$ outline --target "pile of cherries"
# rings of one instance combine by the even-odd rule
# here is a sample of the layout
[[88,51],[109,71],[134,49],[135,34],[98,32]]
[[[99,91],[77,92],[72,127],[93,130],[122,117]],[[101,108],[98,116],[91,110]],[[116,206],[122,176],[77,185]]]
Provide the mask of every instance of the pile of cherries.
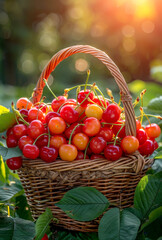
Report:
[[[47,104],[42,101],[38,103],[34,104],[27,98],[20,98],[16,104],[16,110],[13,105],[12,107],[17,119],[17,124],[7,130],[6,139],[6,144],[8,148],[12,148],[18,146],[22,151],[25,158],[33,160],[39,158],[48,163],[54,162],[57,158],[67,161],[76,161],[82,159],[90,159],[90,160],[103,158],[112,161],[118,160],[121,156],[133,153],[138,150],[143,155],[150,155],[158,148],[158,144],[155,139],[161,134],[161,128],[155,123],[151,123],[146,126],[142,126],[140,120],[136,119],[136,137],[132,136],[126,136],[125,131],[125,122],[124,109],[114,101],[107,99],[102,95],[97,94],[98,87],[93,84],[89,90],[84,86],[84,90],[80,90],[80,85],[76,90],[77,95],[76,99],[68,99],[67,94],[68,90],[66,90],[64,95],[55,97],[51,103]],[[18,157],[14,157],[7,160],[7,164],[10,169],[15,170],[19,169],[22,165],[22,156]]]

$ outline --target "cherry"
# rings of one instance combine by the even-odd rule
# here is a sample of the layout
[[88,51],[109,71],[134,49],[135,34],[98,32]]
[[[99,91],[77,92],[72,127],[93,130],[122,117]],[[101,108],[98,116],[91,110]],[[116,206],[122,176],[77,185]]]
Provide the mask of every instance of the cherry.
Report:
[[102,152],[105,148],[107,144],[104,138],[100,137],[97,137],[97,136],[93,138],[90,143],[90,147],[93,153],[98,154]]
[[[70,127],[66,128],[65,132],[64,133],[67,139],[68,138],[69,139],[72,133],[72,137],[77,133],[83,132],[82,131],[82,126],[77,124],[80,124],[78,123],[72,123],[74,124],[70,125]],[[72,132],[75,127],[74,133],[73,131],[73,135]]]
[[52,104],[51,102],[51,106],[53,110],[53,111],[57,112],[62,105],[67,101],[66,97],[62,96],[58,96],[57,99],[53,99]]
[[92,154],[90,158],[91,160],[98,159],[104,159],[104,156],[100,154]]
[[13,157],[6,160],[6,163],[8,167],[12,170],[19,170],[17,169],[21,168],[22,164],[22,157],[20,156],[18,157]]
[[44,234],[43,238],[40,240],[48,240],[48,238],[47,234]]
[[133,136],[127,136],[123,138],[120,144],[120,145],[122,149],[125,153],[130,154],[134,153],[138,148],[139,146],[139,142],[137,138]]
[[23,124],[17,124],[19,125],[15,125],[13,128],[13,133],[16,138],[19,139],[24,135],[26,135],[27,131],[27,126]]
[[51,118],[56,117],[60,117],[60,114],[56,112],[48,112],[46,116],[45,117],[45,122],[48,124]]
[[24,135],[24,136],[21,137],[18,142],[18,145],[21,150],[23,150],[24,146],[27,144],[33,144],[34,142],[34,140],[29,136]]
[[120,117],[121,110],[119,106],[116,104],[109,104],[107,108],[106,109],[103,114],[103,118],[106,122],[110,123],[114,123],[118,121]]
[[92,136],[94,136],[99,133],[101,126],[100,121],[97,119],[93,117],[88,117],[90,118],[86,118],[84,121],[84,126],[82,126],[82,132],[91,137]]
[[20,113],[26,122],[27,120],[28,122],[28,110],[26,109],[22,109],[21,108]]
[[60,111],[60,114],[63,119],[68,123],[71,124],[77,121],[79,117],[79,113],[71,106],[70,105],[66,105],[62,107]]
[[[115,122],[115,124],[114,124],[112,129],[115,136],[116,135],[117,135],[118,132],[118,137],[120,138],[124,138],[126,136],[125,129],[125,124],[124,126],[122,125],[126,123],[125,122],[124,120],[120,120],[120,121]],[[120,133],[119,131],[120,129]]]
[[85,107],[79,106],[77,106],[76,110],[79,114],[79,116],[78,121],[82,121],[82,119],[84,119],[86,115],[85,114]]
[[141,129],[142,125],[141,127],[141,122],[138,120],[136,120],[136,127],[137,131],[139,129]]
[[62,144],[66,144],[67,143],[66,138],[60,135],[53,135],[52,137],[51,135],[50,142],[50,147],[54,148],[59,149]]
[[34,107],[35,108],[31,108],[28,113],[28,121],[30,122],[34,120],[41,120],[39,121],[44,122],[45,118],[45,117],[42,111],[41,110]]
[[138,149],[141,155],[151,155],[154,151],[154,144],[151,140],[147,139],[144,144],[139,146],[139,149]]
[[[79,92],[77,97],[78,103],[81,103],[79,104],[83,107],[85,107],[90,103],[88,99],[89,97],[89,99],[93,100],[94,98],[94,93],[87,89],[88,90],[83,91],[85,90],[83,90]],[[87,96],[88,94],[88,97],[83,103],[83,101]]]
[[47,146],[48,144],[48,135],[43,135],[41,136],[36,140],[35,145],[39,148],[44,147],[42,146]]
[[103,105],[106,109],[109,104],[109,102],[106,98],[106,104],[105,106],[105,102],[102,96],[99,96],[99,100],[96,96],[93,100],[93,102],[94,102],[98,105],[102,107]]
[[82,133],[78,133],[75,135],[74,136],[72,140],[72,144],[76,146],[78,150],[85,150],[88,144],[89,140],[89,138],[86,134]]
[[60,146],[59,150],[59,154],[61,159],[67,161],[72,161],[76,159],[78,153],[77,149],[74,145],[70,144],[64,144]]
[[156,123],[154,123],[147,125],[145,128],[145,130],[149,138],[155,138],[159,137],[161,133],[161,129],[160,128]]
[[8,148],[12,148],[17,146],[18,144],[18,139],[12,134],[8,136],[6,140],[6,144]]
[[142,129],[138,129],[137,131],[136,138],[137,138],[139,142],[139,146],[140,145],[144,144],[148,137],[144,129],[140,128]]
[[43,146],[40,150],[40,158],[43,160],[48,163],[55,161],[58,155],[58,150],[56,148],[46,147],[48,146]]
[[66,123],[63,118],[59,117],[53,117],[55,118],[51,118],[48,124],[48,127],[52,135],[53,134],[61,134],[65,131],[66,127]]
[[85,110],[85,113],[87,117],[94,117],[98,119],[99,120],[101,120],[102,119],[103,111],[101,107],[95,104],[91,104],[87,106]]
[[45,132],[45,129],[42,122],[39,120],[33,120],[28,127],[27,132],[30,137],[34,139],[38,138],[37,137]]
[[42,104],[38,103],[37,105],[35,105],[36,108],[40,110],[45,114],[50,110],[50,107],[44,103],[40,103]]
[[102,127],[101,126],[100,132],[96,135],[99,137],[100,137],[104,138],[106,142],[108,142],[112,141],[113,135],[113,130],[106,126]]
[[154,148],[154,152],[159,146],[156,140],[154,139],[149,139],[153,142]]
[[[78,153],[76,159],[77,160],[83,160],[84,158],[84,152],[82,151],[78,151]],[[85,159],[89,159],[88,155],[86,155]]]
[[18,100],[16,104],[16,107],[18,110],[25,109],[29,110],[32,106],[33,108],[33,105],[31,101],[28,99],[23,97],[19,99]]
[[7,138],[9,135],[13,135],[13,127],[12,127],[8,129],[6,133]]
[[109,146],[108,144],[104,150],[104,155],[107,159],[111,161],[115,161],[119,159],[122,155],[122,150],[120,146],[116,145],[114,145],[110,144]]
[[26,144],[23,149],[23,155],[27,158],[32,159],[36,159],[39,155],[39,149],[36,145],[30,144]]

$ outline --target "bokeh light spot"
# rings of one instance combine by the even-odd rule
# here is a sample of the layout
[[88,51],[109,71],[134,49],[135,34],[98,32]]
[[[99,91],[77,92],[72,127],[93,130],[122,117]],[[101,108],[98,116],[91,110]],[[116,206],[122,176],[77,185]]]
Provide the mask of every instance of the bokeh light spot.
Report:
[[133,37],[135,32],[135,30],[132,26],[128,25],[126,25],[122,28],[122,32],[125,37]]
[[81,59],[77,59],[75,63],[75,66],[76,70],[77,70],[81,72],[82,72],[86,71],[89,67],[89,66],[88,62],[84,59],[80,58]]
[[148,20],[143,22],[141,28],[142,26],[142,30],[146,33],[152,33],[154,30],[155,26],[153,22]]
[[135,50],[136,46],[135,40],[131,38],[124,38],[123,43],[123,47],[127,52],[131,52]]

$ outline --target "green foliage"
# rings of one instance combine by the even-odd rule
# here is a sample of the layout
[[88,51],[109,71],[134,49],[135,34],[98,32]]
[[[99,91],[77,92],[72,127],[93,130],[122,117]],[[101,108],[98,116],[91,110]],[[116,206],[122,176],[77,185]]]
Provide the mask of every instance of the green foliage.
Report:
[[147,106],[148,109],[154,111],[156,111],[162,113],[162,96],[155,98],[151,100]]
[[0,146],[0,154],[3,158],[3,160],[6,160],[12,157],[17,157],[22,156],[22,152],[19,148],[19,147],[12,148],[8,148],[6,147]]
[[16,121],[15,118],[14,113],[10,112],[10,110],[5,107],[1,105],[0,106],[0,133],[3,132],[14,125]]
[[89,221],[94,219],[101,215],[108,207],[109,203],[106,197],[97,190],[95,188],[89,187],[78,187],[67,192],[64,196],[64,197],[55,205],[59,207],[64,211],[65,211],[67,215],[76,220],[81,221]]
[[108,210],[104,215],[100,221],[99,228],[99,239],[102,240],[108,240],[106,239],[113,240],[135,240],[140,225],[140,221],[135,215],[130,212],[126,210],[121,211],[117,208],[113,208],[113,209]]
[[35,235],[35,227],[33,222],[26,220],[18,218],[6,217],[0,216],[0,239],[3,240],[33,240],[33,239]]
[[3,202],[7,201],[18,196],[22,195],[24,192],[24,190],[20,184],[17,184],[13,183],[9,185],[8,184],[1,186],[0,187],[0,201]]
[[38,220],[37,218],[35,229],[36,227],[36,236],[35,240],[40,240],[42,239],[44,235],[47,231],[49,229],[49,225],[51,221],[53,218],[53,216],[51,211],[48,207],[45,212],[39,216]]

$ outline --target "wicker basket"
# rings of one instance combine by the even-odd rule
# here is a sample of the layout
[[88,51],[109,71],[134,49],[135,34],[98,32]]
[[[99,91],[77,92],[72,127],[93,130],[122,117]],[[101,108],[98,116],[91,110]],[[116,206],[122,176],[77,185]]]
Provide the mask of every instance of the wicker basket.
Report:
[[[52,163],[44,163],[41,159],[33,160],[24,159],[22,168],[18,171],[22,184],[24,188],[29,205],[30,205],[33,217],[35,219],[49,207],[52,211],[55,217],[59,219],[59,225],[67,229],[85,232],[93,232],[97,231],[99,219],[89,222],[82,222],[76,221],[70,218],[60,209],[53,204],[59,201],[68,190],[80,186],[89,186],[94,187],[104,194],[108,198],[110,202],[121,208],[130,207],[133,203],[133,198],[135,189],[139,181],[143,176],[154,160],[141,156],[137,150],[133,155],[125,156],[114,162],[111,162],[105,159],[97,159],[92,161],[87,159],[70,162],[63,161],[59,159]],[[130,94],[126,83],[119,69],[106,53],[93,47],[85,45],[76,45],[62,50],[55,54],[44,69],[34,90],[33,99],[33,103],[39,102],[45,85],[43,79],[47,80],[50,74],[61,61],[74,54],[79,53],[87,53],[92,55],[104,63],[111,73],[118,84],[122,97],[122,101],[125,113],[125,121],[126,135],[136,135],[136,124],[135,115]]]

